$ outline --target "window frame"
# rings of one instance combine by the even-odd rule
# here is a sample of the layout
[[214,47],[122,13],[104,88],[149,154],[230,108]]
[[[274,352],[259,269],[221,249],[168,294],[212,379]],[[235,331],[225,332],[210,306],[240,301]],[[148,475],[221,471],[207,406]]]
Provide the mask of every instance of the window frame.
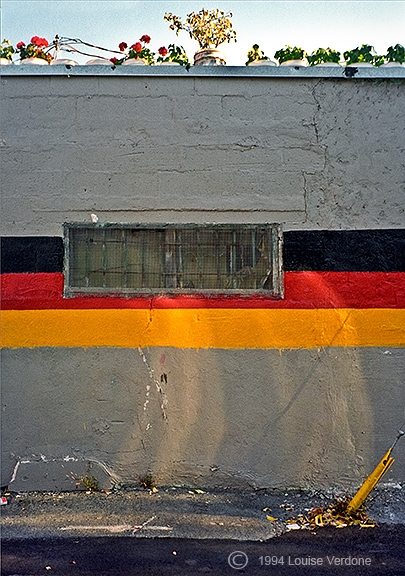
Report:
[[[108,222],[104,223],[68,222],[63,224],[64,246],[64,297],[68,298],[84,296],[119,297],[134,297],[167,295],[171,296],[182,295],[195,295],[204,297],[233,296],[258,296],[270,299],[282,299],[284,295],[283,268],[282,256],[283,252],[283,234],[281,225],[277,223],[237,224],[232,223],[226,224],[215,224],[207,223],[201,224],[189,223],[185,224],[165,223],[116,223]],[[119,287],[115,288],[107,287],[79,287],[71,286],[71,271],[70,267],[71,255],[71,234],[76,230],[112,229],[125,230],[123,229],[164,231],[171,230],[179,231],[186,230],[227,230],[232,232],[242,230],[255,230],[266,227],[269,237],[269,251],[268,256],[272,266],[270,270],[272,289],[258,288],[135,288]]]

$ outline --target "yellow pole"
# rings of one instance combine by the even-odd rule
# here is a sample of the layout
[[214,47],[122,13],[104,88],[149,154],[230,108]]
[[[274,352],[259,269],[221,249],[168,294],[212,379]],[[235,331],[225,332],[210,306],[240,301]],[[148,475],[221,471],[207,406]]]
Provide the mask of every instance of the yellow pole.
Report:
[[395,460],[391,456],[392,446],[383,457],[374,470],[367,478],[349,503],[347,508],[347,512],[349,514],[358,510],[377,483]]

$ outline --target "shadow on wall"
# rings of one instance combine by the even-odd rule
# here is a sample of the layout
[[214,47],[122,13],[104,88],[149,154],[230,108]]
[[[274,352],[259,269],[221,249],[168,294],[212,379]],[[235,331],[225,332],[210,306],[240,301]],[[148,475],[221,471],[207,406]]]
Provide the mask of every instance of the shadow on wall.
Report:
[[[169,371],[167,420],[158,425],[166,430],[158,442],[154,428],[151,446],[151,467],[161,482],[189,481],[199,484],[251,485],[260,487],[289,486],[301,487],[338,485],[347,486],[357,482],[368,470],[372,453],[373,417],[365,382],[361,374],[357,350],[331,348],[327,350],[186,350],[166,349],[167,365],[172,367]],[[181,374],[183,365],[195,370]]]

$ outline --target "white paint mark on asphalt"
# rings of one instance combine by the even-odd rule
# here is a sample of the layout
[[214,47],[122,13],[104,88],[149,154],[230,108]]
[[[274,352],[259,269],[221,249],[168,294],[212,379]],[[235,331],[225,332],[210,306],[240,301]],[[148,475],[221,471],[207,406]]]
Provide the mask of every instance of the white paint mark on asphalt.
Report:
[[99,530],[108,531],[114,533],[124,532],[126,531],[133,530],[134,527],[131,525],[111,525],[97,526],[75,525],[71,525],[69,526],[59,528],[64,531],[75,530]]

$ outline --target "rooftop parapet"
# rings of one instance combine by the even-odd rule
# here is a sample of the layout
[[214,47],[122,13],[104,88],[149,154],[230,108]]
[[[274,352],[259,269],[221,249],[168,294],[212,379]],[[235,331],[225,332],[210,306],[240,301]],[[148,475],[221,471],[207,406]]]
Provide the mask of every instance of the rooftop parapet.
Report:
[[405,66],[401,65],[389,67],[324,66],[312,67],[302,66],[228,66],[128,66],[124,67],[111,65],[75,65],[23,66],[14,64],[0,67],[0,76],[4,77],[13,76],[98,76],[121,77],[133,76],[150,77],[158,76],[181,77],[259,78],[312,78],[355,79],[405,79]]

